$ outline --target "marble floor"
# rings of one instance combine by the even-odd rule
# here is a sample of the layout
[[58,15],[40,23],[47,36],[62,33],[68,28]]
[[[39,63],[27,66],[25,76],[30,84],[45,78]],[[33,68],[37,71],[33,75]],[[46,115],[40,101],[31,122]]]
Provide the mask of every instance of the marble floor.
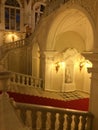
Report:
[[30,88],[24,87],[22,88],[21,86],[19,89],[15,90],[17,92],[29,95],[40,96],[48,98],[51,98],[61,100],[67,100],[65,101],[70,100],[85,98],[89,98],[89,94],[85,92],[79,91],[75,91],[65,92],[61,92],[47,91],[42,91],[44,90],[29,87]]

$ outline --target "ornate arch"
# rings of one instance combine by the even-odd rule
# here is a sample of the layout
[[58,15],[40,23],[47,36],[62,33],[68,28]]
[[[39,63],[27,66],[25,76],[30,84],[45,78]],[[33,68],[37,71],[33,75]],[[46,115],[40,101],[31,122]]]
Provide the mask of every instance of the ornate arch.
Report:
[[[62,6],[62,9],[58,10],[56,14],[55,12],[54,18],[55,17],[52,23],[49,31],[47,40],[46,45],[46,49],[51,50],[51,49],[53,50],[55,49],[56,39],[59,35],[60,34],[64,32],[71,31],[77,32],[78,33],[85,42],[86,46],[85,50],[87,51],[91,51],[93,49],[95,40],[95,32],[94,23],[92,19],[88,13],[81,7],[77,5],[75,5],[71,6],[66,9],[65,8],[66,5]],[[88,33],[86,32],[87,30],[86,31],[87,26],[89,28],[89,32]],[[79,23],[80,25],[80,30],[83,30],[81,31],[77,30],[78,27],[79,29]],[[85,26],[84,27],[84,32],[82,27],[81,25]],[[77,27],[75,28],[71,27],[73,26]],[[87,41],[84,40],[89,40]],[[86,27],[85,25],[86,23]]]

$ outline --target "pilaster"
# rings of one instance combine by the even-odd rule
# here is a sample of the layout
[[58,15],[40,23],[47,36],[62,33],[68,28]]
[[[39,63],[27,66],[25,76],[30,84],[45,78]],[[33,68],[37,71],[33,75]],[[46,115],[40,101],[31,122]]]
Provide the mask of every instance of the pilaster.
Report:
[[[45,56],[45,90],[53,90],[53,83],[52,85],[53,81],[52,83],[53,77],[52,79],[53,73],[53,67],[52,69],[53,65],[54,57],[57,52],[55,51],[46,51],[44,52]],[[55,83],[55,85],[56,85],[56,84]]]
[[84,57],[90,60],[92,62],[93,66],[92,68],[88,68],[88,72],[91,73],[92,73],[91,80],[91,84],[90,95],[89,106],[89,110],[94,116],[93,130],[97,130],[98,128],[98,53],[86,53],[82,55],[86,56]]

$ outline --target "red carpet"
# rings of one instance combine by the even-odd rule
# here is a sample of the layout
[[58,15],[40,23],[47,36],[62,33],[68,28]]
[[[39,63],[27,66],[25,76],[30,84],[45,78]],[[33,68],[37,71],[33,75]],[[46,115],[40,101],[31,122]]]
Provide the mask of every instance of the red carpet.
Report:
[[15,98],[13,99],[17,102],[26,103],[33,104],[37,104],[41,105],[50,106],[64,108],[75,109],[77,110],[88,111],[89,100],[88,98],[73,100],[69,101],[65,101],[53,99],[41,97],[35,96],[33,96],[21,94],[16,93],[8,92],[9,96],[13,98]]

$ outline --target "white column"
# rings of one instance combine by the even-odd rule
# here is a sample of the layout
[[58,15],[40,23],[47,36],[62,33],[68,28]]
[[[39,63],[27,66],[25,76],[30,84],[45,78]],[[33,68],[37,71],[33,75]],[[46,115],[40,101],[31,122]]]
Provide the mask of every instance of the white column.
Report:
[[90,96],[89,107],[89,111],[94,115],[93,130],[98,130],[98,53],[87,53],[89,54],[85,54],[83,55],[93,63],[93,67],[88,69],[89,74],[91,71],[92,74],[91,79],[91,83]]

